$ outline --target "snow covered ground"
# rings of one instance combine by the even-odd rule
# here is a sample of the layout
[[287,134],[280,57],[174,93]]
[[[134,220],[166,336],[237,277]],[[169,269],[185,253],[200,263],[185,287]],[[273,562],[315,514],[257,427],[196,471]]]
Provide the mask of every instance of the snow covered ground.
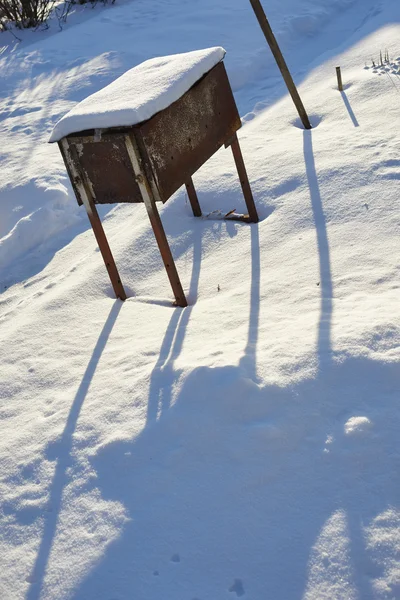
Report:
[[[398,600],[400,596],[400,449],[398,444],[400,381],[399,251],[400,109],[400,7],[397,0],[272,0],[265,5],[315,128],[303,131],[247,1],[229,0],[120,1],[112,7],[77,10],[63,31],[27,32],[19,44],[8,34],[0,34],[0,326],[1,352],[0,375],[0,598],[6,600],[236,600]],[[46,144],[55,122],[78,102],[145,59],[212,46],[227,48],[226,63],[244,125],[239,135],[261,222],[255,225],[193,218],[183,189],[160,210],[190,307],[172,308],[170,287],[142,204],[102,207],[105,228],[129,298],[124,304],[115,298],[83,208],[77,207],[57,146]],[[203,211],[245,209],[230,150],[221,150],[194,177]],[[370,66],[387,48],[393,65],[387,70]],[[335,66],[341,64],[345,91],[337,92]]]

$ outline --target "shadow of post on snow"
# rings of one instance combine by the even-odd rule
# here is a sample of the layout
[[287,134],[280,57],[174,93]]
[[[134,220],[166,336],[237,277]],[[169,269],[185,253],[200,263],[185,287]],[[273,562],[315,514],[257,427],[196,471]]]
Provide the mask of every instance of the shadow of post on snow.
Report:
[[113,305],[101,332],[74,399],[63,431],[60,438],[53,449],[57,462],[51,486],[48,505],[51,510],[45,520],[42,537],[32,572],[29,578],[30,586],[26,595],[26,600],[39,600],[48,563],[57,528],[58,521],[62,504],[62,498],[67,478],[66,474],[71,461],[71,453],[73,442],[73,435],[75,431],[81,410],[97,367],[119,313],[122,307],[122,301],[116,300]]
[[257,383],[259,379],[257,375],[257,361],[256,357],[258,337],[260,308],[260,260],[259,237],[259,224],[250,224],[251,232],[251,284],[250,299],[249,318],[247,343],[244,351],[244,355],[241,359],[239,364],[244,371],[247,377]]
[[[146,423],[147,425],[158,420],[162,413],[170,407],[173,382],[177,379],[173,364],[181,352],[193,305],[197,297],[201,265],[202,247],[202,240],[201,231],[194,230],[193,263],[189,295],[190,305],[184,309],[176,308],[168,324],[160,350],[159,357],[151,375]],[[245,372],[247,377],[257,383],[256,356],[256,349],[258,338],[260,291],[260,265],[259,234],[257,225],[251,225],[251,286],[248,337],[244,355],[240,362],[240,366]]]
[[352,109],[346,94],[344,91],[340,91],[341,95],[346,108],[354,126],[355,127],[359,127],[359,124],[357,119]]
[[179,307],[175,308],[166,330],[159,354],[157,362],[152,372],[150,384],[146,422],[146,426],[155,421],[160,417],[161,413],[168,409],[171,403],[172,388],[176,375],[174,368],[174,362],[179,355],[182,348],[186,330],[195,301],[197,298],[199,279],[201,266],[202,244],[202,232],[197,228],[194,229],[193,254],[193,262],[190,286],[188,297],[189,305],[183,309]]
[[330,255],[329,245],[326,222],[323,207],[315,164],[313,149],[312,134],[312,130],[303,130],[303,147],[306,172],[309,187],[312,211],[316,229],[319,264],[320,279],[319,283],[321,300],[320,305],[320,315],[318,327],[318,333],[317,350],[320,369],[331,357],[331,329],[332,311],[333,307],[332,302],[333,290],[331,274]]

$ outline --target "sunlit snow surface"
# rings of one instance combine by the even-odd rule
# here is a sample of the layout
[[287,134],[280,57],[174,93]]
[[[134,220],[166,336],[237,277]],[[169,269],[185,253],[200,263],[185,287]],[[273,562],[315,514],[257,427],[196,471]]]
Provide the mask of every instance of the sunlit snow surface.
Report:
[[[104,8],[79,9],[60,33],[56,24],[47,31],[27,33],[20,45],[7,34],[0,34],[0,44],[7,46],[0,56],[0,293],[0,598],[6,600],[237,600],[397,600],[400,596],[399,432],[400,342],[399,303],[399,212],[400,8],[397,1],[272,0],[264,3],[314,127],[306,133],[300,125],[249,4],[240,0],[135,0]],[[77,206],[57,145],[46,143],[56,122],[79,102],[146,59],[215,46],[227,48],[225,62],[244,125],[238,134],[261,220],[258,226],[193,218],[184,189],[159,208],[190,306],[174,309],[169,285],[143,204],[102,207],[104,226],[129,298],[124,304],[115,299],[83,207]],[[204,213],[245,209],[230,149],[223,149],[193,177]],[[390,65],[372,68],[381,51],[389,50]],[[345,91],[338,92],[334,69],[341,65]]]

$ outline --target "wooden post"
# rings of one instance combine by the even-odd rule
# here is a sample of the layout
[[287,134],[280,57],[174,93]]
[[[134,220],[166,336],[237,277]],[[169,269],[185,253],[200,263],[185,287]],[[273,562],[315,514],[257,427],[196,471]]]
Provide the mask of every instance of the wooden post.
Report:
[[186,189],[192,209],[193,213],[195,217],[200,217],[202,216],[202,212],[199,203],[197,195],[193,182],[192,178],[190,177],[186,183],[185,182]]
[[242,190],[244,196],[250,219],[252,222],[257,223],[259,219],[248,178],[239,143],[236,132],[231,139],[230,143],[238,174]]
[[341,69],[339,65],[337,68],[336,66],[336,70],[338,85],[338,90],[342,92],[343,90],[342,80],[341,73]]
[[[99,216],[89,187],[86,185],[85,180],[77,171],[75,165],[79,165],[79,160],[76,155],[76,150],[74,146],[69,147],[68,141],[64,138],[61,143],[64,155],[70,170],[75,179],[82,201],[85,207],[95,236],[112,284],[115,293],[117,297],[124,301],[127,297],[123,286],[109,245]],[[74,161],[70,159],[69,152],[75,153]]]
[[153,230],[166,270],[176,301],[177,306],[187,307],[187,302],[167,239],[160,216],[158,212],[152,191],[144,170],[141,169],[140,162],[140,157],[136,154],[137,150],[135,140],[129,135],[125,135],[125,143],[141,193]]
[[250,0],[251,4],[260,26],[268,43],[288,89],[305,129],[311,129],[311,125],[309,121],[308,116],[297,90],[284,58],[262,7],[260,0]]

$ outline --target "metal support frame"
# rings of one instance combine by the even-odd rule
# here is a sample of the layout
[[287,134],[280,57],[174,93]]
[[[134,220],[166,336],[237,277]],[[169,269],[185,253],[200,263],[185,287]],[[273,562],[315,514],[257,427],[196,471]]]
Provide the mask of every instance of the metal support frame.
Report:
[[191,177],[186,181],[185,185],[186,189],[192,209],[194,217],[200,217],[202,216],[202,212],[199,203],[197,195],[193,182],[192,178]]
[[77,153],[74,146],[70,147],[66,138],[61,141],[64,156],[79,192],[81,198],[86,210],[95,236],[112,284],[116,297],[124,301],[127,297],[123,286],[109,245],[95,205],[92,193],[89,187],[85,182],[85,178],[80,175],[76,168],[75,164],[79,164],[79,160],[74,161],[70,159],[69,153]]
[[250,219],[253,223],[257,223],[259,219],[247,174],[237,135],[236,132],[228,143],[231,147],[234,159],[240,182],[242,190],[244,196]]
[[141,161],[135,140],[131,135],[127,134],[125,137],[125,142],[127,150],[135,175],[153,230],[163,261],[176,301],[177,306],[187,307],[187,302],[169,245],[156,204],[153,193],[145,172],[141,167]]
[[[256,223],[259,222],[259,218],[252,193],[245,166],[237,134],[235,133],[225,145],[226,148],[231,147],[237,171],[248,212],[249,217],[248,221]],[[194,216],[198,217],[202,216],[202,213],[192,178],[190,177],[185,184],[186,189]]]

